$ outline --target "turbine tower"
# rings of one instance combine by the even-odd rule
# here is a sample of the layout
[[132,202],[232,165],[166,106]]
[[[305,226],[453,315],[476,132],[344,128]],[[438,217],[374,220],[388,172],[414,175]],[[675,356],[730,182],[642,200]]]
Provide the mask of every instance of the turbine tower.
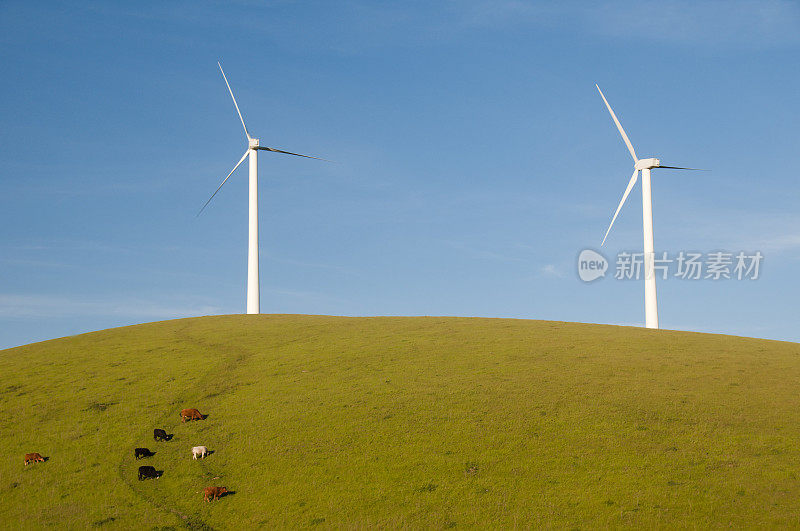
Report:
[[648,328],[659,329],[655,271],[654,269],[655,261],[651,187],[651,169],[656,168],[683,170],[698,170],[694,168],[677,167],[661,165],[660,160],[656,158],[640,159],[638,158],[632,145],[622,126],[598,85],[596,86],[634,161],[634,171],[601,244],[603,245],[621,209],[637,180],[639,171],[642,172],[643,233],[644,251],[643,255],[645,279],[645,326]]
[[245,133],[248,143],[247,149],[242,157],[199,211],[198,217],[228,179],[249,155],[249,231],[248,254],[247,296],[246,309],[248,314],[260,314],[259,265],[258,236],[258,151],[261,150],[320,160],[326,160],[315,157],[294,153],[260,145],[259,139],[251,137],[247,129],[231,88],[220,63],[217,62],[231,96]]

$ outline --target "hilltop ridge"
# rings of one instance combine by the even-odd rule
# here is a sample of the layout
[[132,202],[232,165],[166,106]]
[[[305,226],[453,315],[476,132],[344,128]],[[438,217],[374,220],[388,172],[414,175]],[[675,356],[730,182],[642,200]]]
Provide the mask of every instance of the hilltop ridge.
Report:
[[[536,526],[683,525],[798,526],[800,441],[800,344],[746,338],[561,322],[449,317],[391,317],[357,318],[291,315],[230,315],[165,321],[94,332],[0,351],[0,436],[5,443],[0,472],[1,520],[20,527],[68,526],[237,528],[259,526]],[[157,453],[146,462],[164,470],[162,479],[137,482],[133,448],[144,445]],[[208,485],[225,485],[236,493],[207,505],[199,492]],[[194,406],[209,418],[182,425],[179,411]],[[203,461],[192,461],[190,447],[206,445],[215,452]],[[154,427],[174,433],[174,440],[157,444],[151,437]],[[24,467],[23,454],[36,451],[50,460]]]

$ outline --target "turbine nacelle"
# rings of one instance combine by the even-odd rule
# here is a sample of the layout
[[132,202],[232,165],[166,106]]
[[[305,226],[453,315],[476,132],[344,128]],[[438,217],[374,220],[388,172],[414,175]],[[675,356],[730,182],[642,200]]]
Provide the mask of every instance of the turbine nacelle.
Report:
[[[223,70],[219,62],[217,63],[230,94],[238,115],[242,124],[245,134],[248,140],[248,148],[237,163],[204,205],[197,214],[199,216],[219,191],[228,179],[249,155],[251,150],[254,151],[261,150],[319,160],[327,160],[305,155],[299,154],[265,146],[261,146],[258,138],[252,138],[247,130],[241,113],[232,90]],[[255,165],[251,164],[250,168],[251,174],[257,176],[257,169]],[[253,188],[251,183],[251,194],[253,194]],[[251,161],[252,163],[256,160],[254,156]],[[248,303],[248,309],[251,304]],[[255,231],[257,234],[257,227]]]
[[656,158],[650,158],[646,159],[640,159],[636,161],[635,166],[635,170],[641,170],[654,168],[660,166],[660,160]]

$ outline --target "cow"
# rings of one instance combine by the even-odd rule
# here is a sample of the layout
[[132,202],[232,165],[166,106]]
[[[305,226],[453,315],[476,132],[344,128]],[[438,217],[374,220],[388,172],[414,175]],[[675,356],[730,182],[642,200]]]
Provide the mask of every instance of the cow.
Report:
[[154,429],[154,440],[157,441],[167,441],[171,439],[171,437],[167,434],[165,430],[156,428],[158,429]]
[[161,474],[160,472],[156,470],[153,466],[146,465],[144,466],[140,466],[138,470],[138,478],[141,482],[141,480],[154,478],[156,479],[160,478]]
[[183,409],[180,414],[183,423],[185,423],[187,419],[190,420],[204,420],[204,416],[198,410],[193,408]]
[[208,454],[209,453],[207,447],[203,446],[195,446],[197,447],[193,447],[191,451],[192,451],[193,459],[198,459],[196,458],[200,457],[204,459]]
[[203,489],[204,497],[204,501],[208,502],[216,500],[225,495],[228,491],[226,487],[207,487]]
[[136,459],[144,458],[153,456],[155,452],[151,452],[148,448],[135,448],[134,452],[135,458]]
[[26,467],[30,462],[45,462],[45,458],[43,458],[39,453],[33,452],[35,453],[29,453],[25,454],[24,463]]

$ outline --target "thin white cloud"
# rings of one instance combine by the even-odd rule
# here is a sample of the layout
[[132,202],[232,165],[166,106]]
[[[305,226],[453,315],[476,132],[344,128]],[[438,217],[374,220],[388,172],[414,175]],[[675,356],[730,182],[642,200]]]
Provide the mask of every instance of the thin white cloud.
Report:
[[766,48],[800,43],[800,3],[789,0],[609,0],[602,2],[563,1],[557,2],[514,0],[458,0],[450,3],[451,26],[462,30],[521,28],[535,26],[547,28],[563,28],[575,33],[592,34],[607,38],[655,42],[683,45],[702,45],[751,49]]
[[758,246],[760,251],[771,252],[786,252],[800,249],[800,233],[795,233],[791,234],[786,234],[773,237],[767,238]]
[[563,268],[553,264],[548,264],[541,268],[541,272],[543,276],[553,278],[563,278],[565,275]]
[[691,228],[682,233],[676,233],[683,239],[693,242],[694,246],[700,245],[710,249],[718,249],[756,251],[767,253],[790,253],[800,250],[800,217],[790,213],[776,213],[753,216],[742,216],[740,212],[725,210],[718,210],[715,216],[700,217],[696,215],[683,218],[687,221],[686,226]]
[[86,316],[107,316],[154,319],[165,319],[218,314],[222,312],[222,308],[204,304],[173,305],[140,299],[129,299],[121,301],[105,301],[38,295],[0,294],[0,317],[6,318],[29,319]]
[[693,45],[702,44],[748,48],[760,48],[800,43],[800,3],[787,0],[635,0],[605,2],[588,8],[584,14],[584,20],[594,32],[612,37]]
[[[458,241],[444,241],[443,243],[454,249],[468,253],[475,257],[488,260],[504,262],[522,262],[527,260],[523,257],[513,256],[504,252],[496,252],[487,248],[482,244],[469,243]],[[514,249],[505,249],[512,251]]]

